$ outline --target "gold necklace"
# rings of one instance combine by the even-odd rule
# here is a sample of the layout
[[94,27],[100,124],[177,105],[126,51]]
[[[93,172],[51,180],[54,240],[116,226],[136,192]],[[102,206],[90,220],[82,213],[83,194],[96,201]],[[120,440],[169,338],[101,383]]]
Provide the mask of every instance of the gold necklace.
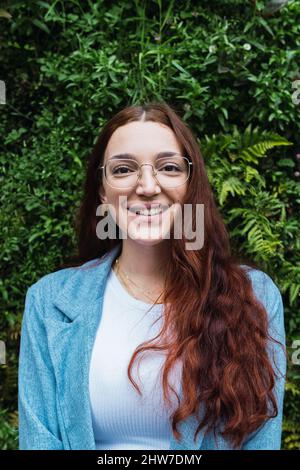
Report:
[[[115,271],[116,273],[126,287],[131,293],[135,298],[139,300],[136,296],[132,289],[128,284],[128,281],[132,284],[152,302],[153,302],[153,293],[150,291],[137,285],[134,281],[130,279],[127,273],[120,268],[119,260],[118,257],[115,261],[115,267],[114,265]],[[162,290],[161,292],[154,302],[156,303],[157,301],[161,296],[163,292]],[[148,295],[152,293],[151,297]],[[123,276],[122,272],[123,271],[124,275]]]
[[[151,300],[151,303],[155,302],[156,304],[157,300],[161,297],[163,290],[154,302],[153,299],[153,293],[151,297],[149,295],[150,291],[148,291],[139,287],[135,282],[130,279],[126,273],[124,271],[124,274],[129,281],[130,282],[135,285],[138,290],[150,300]],[[116,268],[116,273],[121,279],[123,283],[130,292],[136,299],[141,300],[139,299],[138,299],[130,286],[129,286],[127,281],[121,272],[120,265],[118,264],[118,260],[116,260],[117,270]]]
[[[120,272],[118,272],[117,275],[118,275],[120,280],[121,280],[123,284],[126,288],[131,294],[135,299],[140,300],[142,299],[136,295],[136,294],[127,282],[126,280]],[[154,303],[153,297],[151,297],[147,294],[144,292],[143,291],[143,295],[153,303]]]

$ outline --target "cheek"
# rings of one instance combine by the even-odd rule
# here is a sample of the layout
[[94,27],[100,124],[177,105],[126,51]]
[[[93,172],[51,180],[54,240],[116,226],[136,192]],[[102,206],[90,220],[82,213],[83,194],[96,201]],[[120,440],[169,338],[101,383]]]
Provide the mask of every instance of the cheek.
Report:
[[119,197],[123,195],[123,193],[121,193],[114,189],[110,187],[105,187],[106,202],[114,207],[115,207],[116,211],[118,209],[119,201]]
[[182,188],[178,188],[172,192],[173,193],[169,195],[174,205],[172,212],[172,216],[171,220],[173,225],[176,219],[180,220],[179,215],[181,215],[182,222],[184,219],[184,211],[183,202],[186,194],[187,188],[185,184]]
[[176,190],[174,189],[172,193],[169,194],[169,196],[173,203],[182,204],[186,193],[186,189],[183,185],[183,188],[177,188]]
[[109,204],[110,210],[111,213],[114,220],[118,223],[119,220],[125,217],[127,217],[127,208],[128,196],[122,192],[114,191],[115,190],[111,190],[107,192],[107,203]]

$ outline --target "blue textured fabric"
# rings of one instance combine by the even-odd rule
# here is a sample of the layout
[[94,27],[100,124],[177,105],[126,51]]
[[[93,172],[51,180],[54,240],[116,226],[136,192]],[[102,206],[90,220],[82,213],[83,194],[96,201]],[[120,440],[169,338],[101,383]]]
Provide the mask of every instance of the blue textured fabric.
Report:
[[[27,290],[22,325],[19,361],[18,397],[19,417],[19,449],[45,449],[90,450],[95,449],[88,384],[90,360],[96,333],[101,318],[103,299],[106,282],[112,263],[120,252],[121,243],[103,257],[92,260],[77,268],[66,268],[43,276]],[[248,437],[241,449],[281,449],[282,418],[286,368],[286,360],[284,349],[272,342],[268,347],[268,351],[279,371],[274,391],[278,401],[278,416],[265,422],[261,428]],[[285,335],[282,297],[278,288],[269,276],[262,271],[247,268],[256,296],[265,306],[269,315],[269,330],[271,335],[285,345]],[[169,450],[231,449],[230,444],[222,438],[220,433],[214,438],[213,433],[205,433],[205,427],[197,435],[196,443],[193,436],[197,427],[197,419],[193,416],[178,424],[178,429],[181,433],[181,440],[177,441],[172,434]]]

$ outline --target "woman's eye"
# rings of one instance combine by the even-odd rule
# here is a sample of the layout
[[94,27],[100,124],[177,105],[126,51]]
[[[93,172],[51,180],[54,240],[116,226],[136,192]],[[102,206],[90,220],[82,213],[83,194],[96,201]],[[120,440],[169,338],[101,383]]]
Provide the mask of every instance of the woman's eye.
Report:
[[159,171],[177,171],[180,169],[176,166],[171,164],[169,164],[164,166],[160,168],[159,167]]
[[122,166],[124,167],[115,168],[113,171],[114,174],[123,174],[127,172],[128,171],[132,171],[132,169]]

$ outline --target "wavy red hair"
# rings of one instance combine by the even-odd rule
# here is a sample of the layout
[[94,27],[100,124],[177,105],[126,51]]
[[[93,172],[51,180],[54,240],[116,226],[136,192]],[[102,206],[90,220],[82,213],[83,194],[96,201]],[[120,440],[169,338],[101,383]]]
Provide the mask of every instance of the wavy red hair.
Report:
[[[137,347],[128,365],[128,377],[139,393],[139,388],[132,378],[131,370],[137,355],[146,350],[167,350],[167,355],[163,370],[162,381],[164,397],[170,404],[168,374],[177,360],[182,360],[182,400],[178,399],[178,407],[172,415],[172,429],[176,439],[181,438],[177,428],[178,423],[199,411],[200,403],[204,404],[205,413],[196,430],[194,439],[202,427],[208,426],[207,431],[216,430],[223,424],[222,435],[235,447],[240,447],[245,439],[268,419],[277,415],[278,411],[273,389],[276,375],[267,353],[267,342],[272,339],[268,333],[268,315],[263,305],[255,296],[250,279],[241,264],[246,260],[232,254],[227,230],[216,205],[206,172],[204,162],[196,140],[188,127],[172,107],[163,102],[154,102],[143,105],[129,106],[119,112],[109,120],[102,130],[95,144],[88,164],[83,199],[77,215],[78,252],[69,263],[65,263],[62,267],[79,265],[92,259],[101,257],[121,241],[117,240],[100,240],[95,233],[99,219],[96,215],[96,208],[100,205],[99,190],[102,183],[97,174],[97,166],[102,163],[105,150],[110,137],[118,127],[133,121],[152,121],[164,124],[173,131],[186,154],[192,161],[192,171],[184,203],[195,205],[199,203],[204,204],[204,246],[199,250],[185,250],[186,239],[171,238],[171,255],[166,270],[166,281],[164,295],[164,322],[159,335]],[[257,269],[257,265],[247,259],[246,265]],[[155,343],[156,338],[164,341]]]

